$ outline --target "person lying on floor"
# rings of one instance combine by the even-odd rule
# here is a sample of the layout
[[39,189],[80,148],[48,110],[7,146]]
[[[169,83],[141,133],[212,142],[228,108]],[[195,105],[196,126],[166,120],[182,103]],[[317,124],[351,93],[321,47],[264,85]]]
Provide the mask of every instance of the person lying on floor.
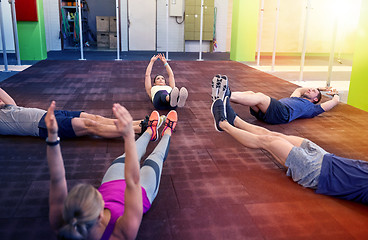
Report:
[[267,151],[281,164],[287,169],[286,175],[293,177],[292,180],[305,187],[315,189],[317,193],[328,195],[343,199],[355,201],[368,204],[368,161],[349,159],[337,156],[328,152],[309,140],[300,137],[281,134],[282,133],[273,132],[261,127],[247,123],[243,120],[235,113],[230,104],[229,98],[227,95],[223,101],[218,98],[214,101],[211,107],[211,111],[214,119],[216,131],[224,131],[233,137],[244,146],[256,149],[263,149]]
[[106,172],[98,189],[88,184],[78,184],[68,191],[64,165],[58,135],[58,125],[54,114],[55,102],[52,102],[48,110],[45,120],[48,132],[47,145],[47,158],[50,176],[49,209],[49,218],[51,226],[60,239],[135,239],[139,229],[143,213],[148,211],[158,192],[163,165],[167,157],[169,148],[171,135],[175,129],[178,118],[174,109],[168,113],[160,142],[144,162],[140,169],[140,159],[145,154],[148,142],[158,140],[158,125],[159,115],[157,111],[152,112],[147,130],[135,141],[131,114],[119,104],[113,104],[113,112],[116,118],[114,126],[123,138],[125,153],[114,160]]
[[[160,110],[169,110],[174,109],[177,107],[184,107],[185,103],[188,96],[188,91],[184,86],[180,90],[176,87],[175,82],[174,74],[164,55],[163,54],[153,55],[147,67],[145,75],[145,88],[148,95],[152,101],[155,109]],[[151,74],[153,65],[158,58],[163,62],[169,77],[168,82],[169,85],[167,85],[165,77],[162,75],[156,75],[153,80],[153,87],[152,85]]]
[[[219,92],[219,96],[223,101],[225,96],[229,96],[231,101],[235,103],[250,107],[250,113],[259,120],[271,124],[282,124],[287,123],[299,118],[312,118],[335,107],[339,102],[339,97],[338,92],[330,87],[316,88],[298,88],[292,93],[290,97],[277,100],[260,92],[255,93],[251,91],[239,92],[231,92],[230,90],[227,76],[216,75],[212,81],[212,95],[217,92]],[[332,96],[332,99],[317,105],[320,101],[322,96],[320,91],[327,91],[327,94]]]
[[[45,118],[47,111],[37,108],[30,108],[18,106],[12,97],[2,89],[0,87],[0,135],[38,136],[42,138],[47,138],[47,131],[45,122]],[[71,138],[88,135],[93,135],[108,138],[113,138],[120,137],[121,133],[116,128],[114,124],[115,119],[108,118],[80,111],[71,111],[55,110],[55,116],[59,126],[59,133],[60,138]],[[139,134],[144,132],[147,120],[145,121],[138,120],[133,122],[134,131]]]

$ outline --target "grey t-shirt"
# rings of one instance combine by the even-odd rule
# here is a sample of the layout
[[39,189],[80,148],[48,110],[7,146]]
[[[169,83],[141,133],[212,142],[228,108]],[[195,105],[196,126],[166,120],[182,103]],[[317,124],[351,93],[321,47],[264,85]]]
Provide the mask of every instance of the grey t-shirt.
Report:
[[33,108],[27,108],[11,105],[6,105],[0,109],[0,135],[10,135],[33,136],[39,136],[39,131],[38,124],[42,117],[47,111],[41,109]]

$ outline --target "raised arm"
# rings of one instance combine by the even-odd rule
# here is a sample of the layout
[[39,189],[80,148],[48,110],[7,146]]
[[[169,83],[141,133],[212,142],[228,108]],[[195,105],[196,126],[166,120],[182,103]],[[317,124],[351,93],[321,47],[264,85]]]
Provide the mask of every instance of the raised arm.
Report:
[[333,89],[333,90],[327,93],[327,94],[332,96],[332,99],[323,103],[321,103],[321,107],[325,110],[323,111],[328,111],[335,107],[339,102],[340,98],[338,94],[338,91],[335,89]]
[[16,106],[16,103],[10,95],[5,92],[1,87],[0,89],[0,100],[4,102],[5,104],[14,105]]
[[117,119],[115,122],[116,127],[122,134],[124,139],[125,155],[125,169],[124,171],[126,184],[126,188],[124,198],[125,207],[123,216],[119,218],[115,225],[115,228],[113,232],[114,239],[122,239],[121,235],[126,239],[135,239],[142,219],[143,212],[142,191],[140,183],[140,168],[135,143],[134,133],[132,125],[132,118],[128,111],[119,104],[114,104],[113,111]]
[[151,99],[151,87],[152,89],[151,76],[152,69],[154,62],[158,59],[158,55],[154,55],[151,59],[146,69],[145,78],[145,88],[148,95]]
[[[62,214],[63,210],[64,201],[67,196],[67,185],[65,176],[65,172],[63,160],[61,153],[60,145],[58,144],[51,146],[48,143],[47,150],[47,158],[50,176],[49,208],[49,220],[52,228],[56,231],[62,226],[63,222]],[[56,102],[52,101],[47,113],[45,120],[48,131],[48,136],[47,141],[55,144],[58,140],[58,126],[54,114],[55,107],[55,103]]]
[[[292,93],[290,97],[300,97],[304,95],[310,88],[303,87],[299,87],[301,88],[298,88]],[[327,87],[322,87],[316,88],[317,90],[322,91],[331,91],[332,89],[332,87],[329,87],[325,86]]]
[[161,61],[163,62],[169,77],[169,85],[172,89],[173,88],[175,87],[175,83],[174,74],[164,55],[165,54],[160,54],[158,55]]
[[295,89],[293,93],[292,93],[290,97],[301,97],[304,93],[308,91],[309,88],[298,88],[296,89]]

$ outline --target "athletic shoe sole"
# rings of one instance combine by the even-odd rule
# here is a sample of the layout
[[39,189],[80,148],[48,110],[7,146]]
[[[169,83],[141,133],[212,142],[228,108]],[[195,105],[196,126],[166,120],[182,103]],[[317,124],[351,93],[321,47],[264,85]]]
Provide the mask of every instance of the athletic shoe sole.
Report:
[[179,91],[180,90],[176,87],[174,87],[171,92],[170,95],[170,106],[172,107],[176,107],[178,103]]
[[[150,127],[153,132],[150,140],[153,141],[157,141],[158,137],[158,124],[160,116],[158,112],[157,111],[153,111],[150,116],[149,122],[153,121],[157,121],[155,122],[157,123],[153,122],[151,126],[147,126]],[[154,118],[156,117],[152,115],[158,115],[157,116],[157,118]],[[152,119],[151,117],[152,116]]]
[[218,97],[218,89],[217,87],[219,83],[220,80],[221,82],[221,76],[222,75],[218,74],[212,79],[212,85],[211,83],[212,90],[211,97],[212,101],[215,101]]
[[184,87],[183,86],[180,90],[179,95],[179,99],[177,105],[179,107],[183,107],[185,104],[186,100],[188,97],[188,92],[186,88]]
[[218,98],[222,100],[223,101],[226,95],[227,89],[228,91],[228,79],[226,75],[225,75],[221,77],[221,81],[219,85],[218,83]]

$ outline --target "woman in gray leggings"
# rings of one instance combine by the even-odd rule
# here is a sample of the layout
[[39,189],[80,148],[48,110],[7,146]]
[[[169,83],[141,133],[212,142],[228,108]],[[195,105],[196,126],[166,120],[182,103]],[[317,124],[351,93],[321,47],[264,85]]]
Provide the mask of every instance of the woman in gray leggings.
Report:
[[144,134],[135,142],[132,122],[132,118],[127,110],[119,104],[114,104],[113,111],[117,119],[115,123],[117,130],[121,132],[124,140],[125,153],[114,161],[108,169],[98,190],[89,184],[78,184],[68,193],[65,175],[65,171],[59,143],[57,122],[54,115],[55,103],[52,101],[45,119],[48,131],[47,146],[47,154],[50,176],[49,217],[51,226],[61,239],[110,239],[110,235],[120,239],[135,239],[139,229],[143,213],[148,211],[158,192],[163,164],[167,157],[171,135],[175,129],[177,121],[177,111],[170,111],[166,118],[161,140],[154,150],[144,162],[141,169],[139,165],[141,157],[145,154],[148,142],[158,140],[158,132],[159,112],[153,111],[149,119],[149,126]]

